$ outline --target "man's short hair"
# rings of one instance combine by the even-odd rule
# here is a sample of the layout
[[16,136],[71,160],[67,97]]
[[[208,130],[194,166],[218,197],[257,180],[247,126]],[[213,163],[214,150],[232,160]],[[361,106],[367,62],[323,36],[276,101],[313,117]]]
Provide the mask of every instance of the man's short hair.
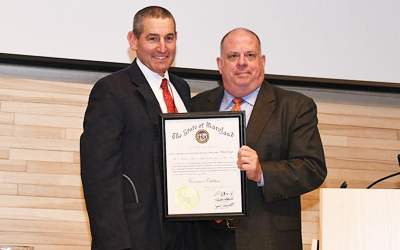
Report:
[[252,31],[248,29],[244,28],[236,28],[232,30],[227,33],[222,39],[220,45],[220,51],[221,57],[222,57],[224,50],[223,44],[227,36],[231,34],[233,32],[239,30],[243,30],[248,32],[252,34],[256,37],[258,41],[258,45],[260,54],[261,54],[261,43],[259,38],[257,34],[256,34]]
[[132,30],[136,37],[139,39],[144,30],[143,20],[146,18],[161,18],[165,19],[166,18],[170,18],[173,20],[174,24],[174,30],[176,33],[176,25],[175,20],[172,14],[166,9],[162,7],[156,6],[149,6],[140,10],[135,14],[133,22],[133,30]]

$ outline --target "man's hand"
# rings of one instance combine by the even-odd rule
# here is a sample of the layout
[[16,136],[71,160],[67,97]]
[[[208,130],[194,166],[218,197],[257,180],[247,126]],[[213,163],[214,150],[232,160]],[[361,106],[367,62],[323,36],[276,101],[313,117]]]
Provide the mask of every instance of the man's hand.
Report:
[[256,151],[247,146],[243,146],[239,149],[238,154],[238,159],[237,164],[239,169],[243,171],[246,171],[246,174],[248,179],[258,183],[261,182],[261,174],[262,176],[261,164],[260,166],[258,155]]

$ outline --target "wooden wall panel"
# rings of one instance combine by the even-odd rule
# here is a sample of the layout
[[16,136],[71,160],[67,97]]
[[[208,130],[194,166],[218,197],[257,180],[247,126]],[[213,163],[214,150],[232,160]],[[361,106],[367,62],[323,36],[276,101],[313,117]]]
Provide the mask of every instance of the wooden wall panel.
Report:
[[357,126],[363,128],[363,127],[372,128],[398,129],[400,126],[400,119],[376,117],[363,116],[359,116],[336,114],[319,113],[318,117],[321,124],[330,124],[339,125]]
[[77,129],[82,127],[82,122],[83,118],[79,117],[69,117],[49,115],[44,115],[28,114],[16,113],[14,119],[14,123],[18,125],[22,125],[39,126],[45,127],[68,128],[75,128]]
[[28,136],[23,137],[15,136],[0,136],[0,147],[3,147],[7,145],[11,148],[39,149],[44,150],[51,150],[56,148],[61,151],[79,151],[79,142],[70,140],[65,140],[41,138],[37,138],[33,136],[33,137]]
[[48,92],[40,92],[37,90],[19,90],[7,89],[3,89],[0,93],[0,98],[4,100],[12,101],[16,101],[36,103],[40,102],[41,103],[49,103],[67,105],[75,105],[84,106],[87,101],[87,96],[71,94],[56,93]]
[[1,148],[0,146],[0,159],[9,159],[10,149],[8,148]]
[[[26,196],[23,189],[21,190],[20,186],[32,187],[34,185],[30,185],[19,184],[18,195],[0,195],[0,199],[2,200],[2,207],[33,208],[49,209],[68,210],[74,210],[85,211],[85,202],[82,196],[84,195],[80,192],[76,192],[80,194],[74,196],[79,196],[79,198],[70,198],[63,195],[54,195],[51,190],[45,193],[41,193],[37,192],[35,196]],[[29,192],[32,194],[35,192]]]
[[378,107],[362,105],[355,105],[339,103],[334,103],[318,102],[318,113],[332,114],[349,115],[353,116],[370,117],[383,117],[399,119],[400,115],[400,111],[398,108],[386,107]]
[[79,138],[82,131],[82,124],[88,98],[92,85],[84,84],[0,77],[0,201],[0,244],[29,245],[34,246],[36,250],[63,249],[90,249],[90,233],[80,177]]
[[18,191],[17,192],[18,186],[18,184],[2,183],[0,183],[0,195],[17,195]]
[[[13,124],[14,120],[14,114],[12,113],[7,113],[1,112],[1,108],[0,110],[0,123],[3,124]],[[1,107],[1,102],[0,104],[0,109]]]
[[13,136],[31,137],[38,138],[45,138],[62,139],[66,139],[66,129],[64,128],[58,128],[39,126],[26,125],[8,124],[1,124],[0,122],[0,135]]
[[38,185],[30,185],[20,184],[18,189],[18,193],[19,195],[28,196],[33,196],[38,197],[43,196],[50,197],[73,198],[82,198],[83,196],[82,188],[79,185],[78,187],[72,186],[60,186]]
[[9,101],[2,101],[1,110],[4,112],[21,113],[50,115],[54,115],[56,116],[60,114],[67,117],[83,117],[86,108],[82,106],[82,107],[66,105],[61,105],[41,103],[33,103]]
[[[90,235],[79,233],[58,233],[36,232],[11,232],[7,231],[0,234],[0,242],[6,241],[13,245],[33,245],[35,248],[35,250],[42,250],[36,244],[41,244],[46,245],[44,244],[56,245],[53,249],[57,249],[57,245],[68,245],[85,246],[90,240]],[[86,249],[91,249],[88,245]]]
[[80,175],[80,164],[72,163],[51,162],[29,161],[27,163],[27,171],[33,173],[47,173],[56,174],[75,175]]
[[341,125],[340,126],[336,125],[326,124],[319,124],[319,129],[321,134],[326,135],[333,135],[350,137],[365,138],[388,139],[396,140],[398,131],[394,129],[387,129],[375,128],[361,127]]
[[[60,151],[52,150],[41,150],[29,149],[15,148],[11,148],[10,151],[9,158],[13,160],[27,160],[40,161],[57,162],[61,162],[70,163],[74,162],[74,156],[73,152]],[[51,151],[51,153],[48,152]]]
[[66,139],[69,140],[79,140],[81,135],[83,132],[83,124],[82,127],[78,129],[68,128],[66,130]]
[[[82,132],[82,124],[88,98],[92,85],[88,84],[0,77],[0,244],[21,244],[34,246],[36,250],[89,250],[91,239],[80,177],[79,139]],[[328,176],[322,187],[338,188],[344,181],[348,181],[348,188],[365,188],[374,181],[389,174],[399,171],[397,157],[400,152],[400,107],[390,107],[343,103],[332,101],[317,101],[320,133],[323,141],[328,169]],[[318,238],[319,218],[319,189],[302,196],[302,217],[304,250],[310,250],[312,239]],[[379,184],[373,188],[400,188],[400,177],[391,179]],[[386,103],[383,94],[380,98],[382,103]]]
[[27,170],[27,168],[26,161],[14,160],[10,160],[0,159],[0,171],[11,171],[22,172],[26,172]]
[[[75,94],[84,96],[88,96],[92,87],[86,84],[76,83],[70,83],[66,84],[65,82],[53,81],[46,81],[30,79],[13,78],[0,76],[0,89],[25,90],[30,90],[42,92],[56,93]],[[87,106],[84,102],[82,106]]]
[[85,235],[87,230],[87,223],[83,222],[59,221],[53,221],[31,220],[24,220],[26,221],[7,219],[0,219],[0,230],[4,231],[27,232],[32,232],[33,229],[40,232],[47,233],[80,233]]

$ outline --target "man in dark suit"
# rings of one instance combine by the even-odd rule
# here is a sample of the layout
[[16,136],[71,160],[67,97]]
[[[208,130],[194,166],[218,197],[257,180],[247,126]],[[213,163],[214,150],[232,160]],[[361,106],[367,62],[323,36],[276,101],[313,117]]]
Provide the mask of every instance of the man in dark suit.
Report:
[[247,123],[247,145],[240,148],[238,154],[238,168],[246,172],[248,180],[248,202],[249,218],[244,220],[226,221],[217,220],[211,222],[207,221],[196,223],[197,238],[200,249],[209,249],[294,250],[302,249],[301,226],[301,212],[300,195],[306,193],[319,187],[323,182],[327,173],[322,145],[317,125],[316,106],[313,100],[299,93],[285,90],[269,84],[264,78],[265,56],[261,54],[261,48],[260,41],[257,35],[246,29],[239,28],[228,33],[221,41],[221,57],[217,59],[218,67],[223,79],[223,86],[202,93],[192,98],[192,111],[230,111],[234,105],[233,99],[238,98],[243,100],[240,104],[241,110],[245,110]]
[[98,81],[92,89],[84,121],[84,131],[81,137],[81,175],[92,236],[92,249],[116,250],[121,249],[180,249],[184,250],[193,249],[192,225],[187,222],[167,222],[163,220],[162,206],[161,161],[159,130],[159,113],[166,113],[168,108],[164,100],[164,93],[160,85],[163,79],[167,79],[166,86],[178,112],[187,112],[190,108],[190,90],[188,84],[182,79],[167,72],[174,60],[177,40],[174,19],[170,12],[163,8],[152,6],[141,10],[134,16],[133,31],[128,33],[128,39],[131,49],[136,51],[137,57],[130,66]]

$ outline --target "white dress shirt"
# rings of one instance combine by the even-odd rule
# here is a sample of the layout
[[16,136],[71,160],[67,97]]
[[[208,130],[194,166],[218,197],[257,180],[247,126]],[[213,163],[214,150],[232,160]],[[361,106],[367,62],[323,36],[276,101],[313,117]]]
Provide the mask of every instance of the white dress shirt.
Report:
[[155,95],[157,100],[159,103],[162,113],[168,113],[166,105],[164,100],[163,93],[161,86],[162,79],[166,78],[168,81],[168,86],[173,99],[174,99],[175,105],[179,113],[183,113],[187,112],[186,108],[181,98],[176,90],[173,85],[173,84],[170,83],[168,71],[165,72],[164,77],[161,77],[159,74],[152,71],[146,66],[137,58],[136,62],[138,66],[144,75],[152,90]]

